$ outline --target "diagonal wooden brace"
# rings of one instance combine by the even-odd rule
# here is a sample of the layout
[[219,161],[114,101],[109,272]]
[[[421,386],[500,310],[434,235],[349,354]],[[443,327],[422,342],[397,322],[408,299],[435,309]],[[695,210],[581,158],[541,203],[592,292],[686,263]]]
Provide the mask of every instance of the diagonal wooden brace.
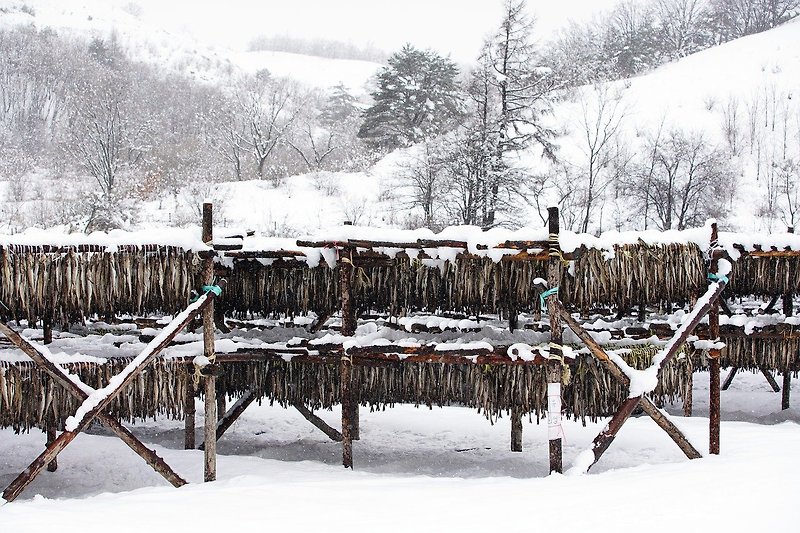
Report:
[[[9,485],[3,493],[3,499],[8,502],[13,501],[63,449],[75,439],[79,433],[87,428],[93,419],[101,415],[117,395],[170,343],[175,336],[191,322],[196,315],[213,302],[215,295],[212,291],[203,295],[175,318],[136,358],[117,375],[113,377],[109,386],[89,393],[78,410],[72,422],[68,419],[68,429],[60,435],[18,476]],[[220,288],[224,288],[225,284],[224,280],[219,283]]]
[[[87,385],[80,386],[70,378],[63,368],[48,359],[30,342],[22,337],[14,330],[0,321],[0,333],[4,334],[12,343],[25,353],[55,381],[61,385],[71,394],[80,400],[84,400],[88,395],[86,390],[94,390]],[[168,464],[152,450],[148,448],[116,419],[105,413],[100,413],[97,418],[111,430],[136,453],[142,457],[154,470],[160,474],[175,487],[184,486],[187,482],[170,468]]]
[[[625,386],[629,384],[629,379],[622,371],[608,356],[603,349],[591,336],[570,314],[562,305],[559,310],[562,319],[575,333],[612,376]],[[633,407],[640,405],[645,412],[649,416],[668,434],[689,459],[694,459],[702,457],[700,453],[688,440],[672,421],[645,396],[641,396],[638,401]]]
[[[252,389],[247,389],[235,404],[230,407],[225,413],[220,420],[217,420],[215,437],[217,441],[222,437],[224,433],[228,430],[247,408],[257,397]],[[196,448],[200,450],[205,450],[205,442],[203,442]]]
[[[644,402],[644,395],[638,395],[625,400],[603,430],[593,441],[592,449],[594,456],[594,461],[587,469],[594,465],[608,448],[623,425],[637,406],[641,403],[646,412],[663,428],[662,424],[669,420],[648,401]],[[678,330],[672,339],[668,341],[666,346],[667,350],[660,359],[657,370],[660,378],[661,371],[664,367],[677,353],[723,291],[727,283],[724,279],[712,284],[700,304],[690,313],[689,318]],[[599,352],[592,351],[617,378],[617,373],[609,368],[611,366],[627,380],[622,371],[609,359],[607,354],[592,340],[591,344],[587,343],[587,346],[595,345]],[[564,320],[576,334],[581,337],[580,330],[590,339],[589,334],[570,317]],[[678,429],[672,425],[676,434],[685,439]],[[561,307],[561,316],[570,315]],[[692,448],[693,452],[700,456],[696,449]],[[676,441],[680,447],[684,449],[680,442]],[[649,411],[658,412],[657,416]],[[668,434],[675,439],[668,429]]]

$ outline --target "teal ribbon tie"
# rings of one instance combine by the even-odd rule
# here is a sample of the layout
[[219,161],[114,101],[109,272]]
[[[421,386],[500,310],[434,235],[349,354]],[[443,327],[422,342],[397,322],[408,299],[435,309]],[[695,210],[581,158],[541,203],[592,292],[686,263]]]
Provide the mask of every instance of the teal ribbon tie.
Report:
[[713,273],[708,273],[706,278],[712,281],[717,281],[722,282],[726,284],[729,282],[729,278],[725,275],[720,275]]
[[559,287],[554,287],[545,291],[540,294],[540,301],[541,307],[543,310],[545,306],[545,302],[546,298],[552,295],[557,295],[559,291]]
[[216,285],[204,285],[202,288],[203,293],[207,294],[210,293],[214,293],[217,297],[221,296],[222,292],[222,288],[220,286]]

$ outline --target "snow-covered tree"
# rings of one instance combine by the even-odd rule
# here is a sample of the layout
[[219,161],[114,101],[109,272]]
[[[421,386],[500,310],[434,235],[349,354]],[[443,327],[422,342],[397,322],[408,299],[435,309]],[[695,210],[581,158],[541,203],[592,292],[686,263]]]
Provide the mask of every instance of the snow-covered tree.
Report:
[[441,133],[453,127],[461,112],[461,96],[456,80],[458,70],[454,62],[430,50],[420,50],[408,44],[390,57],[387,65],[377,75],[377,89],[371,94],[374,102],[365,112],[358,136],[373,145],[389,149],[411,145]]

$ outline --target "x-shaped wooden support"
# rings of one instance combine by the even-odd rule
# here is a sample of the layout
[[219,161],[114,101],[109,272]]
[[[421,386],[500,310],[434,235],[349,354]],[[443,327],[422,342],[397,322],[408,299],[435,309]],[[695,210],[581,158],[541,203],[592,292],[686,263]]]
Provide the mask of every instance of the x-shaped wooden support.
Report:
[[[624,423],[626,422],[637,406],[641,405],[643,409],[676,443],[689,459],[701,458],[701,454],[696,450],[677,427],[642,393],[626,399],[602,431],[593,441],[592,449],[594,460],[587,470],[596,463],[611,444]],[[699,304],[693,309],[688,318],[666,345],[666,351],[660,359],[657,369],[659,380],[662,369],[677,353],[723,291],[727,283],[724,278],[711,285]],[[608,355],[583,327],[579,325],[566,309],[559,303],[559,313],[565,322],[587,346],[591,352],[615,378],[627,385],[631,382],[619,366],[614,363]]]
[[[3,499],[7,502],[13,501],[64,448],[69,444],[97,418],[106,425],[160,474],[176,487],[188,483],[177,474],[159,457],[134,436],[117,420],[105,413],[108,406],[119,393],[172,341],[174,337],[190,323],[193,318],[213,301],[215,292],[207,292],[173,319],[154,340],[102,389],[93,389],[49,359],[45,352],[39,350],[7,325],[0,323],[0,331],[29,356],[44,370],[72,394],[83,401],[72,421],[67,422],[68,429],[56,438],[3,492]],[[219,283],[220,288],[224,288],[225,280]]]

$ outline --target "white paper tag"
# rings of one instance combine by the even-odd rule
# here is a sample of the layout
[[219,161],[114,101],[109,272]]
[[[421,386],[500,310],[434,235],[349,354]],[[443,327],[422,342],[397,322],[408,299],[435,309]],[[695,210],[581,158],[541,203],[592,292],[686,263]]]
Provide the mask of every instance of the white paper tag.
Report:
[[548,409],[547,410],[548,434],[549,440],[557,440],[563,438],[563,429],[561,423],[561,411],[562,407],[561,396],[561,383],[548,383],[547,390]]

